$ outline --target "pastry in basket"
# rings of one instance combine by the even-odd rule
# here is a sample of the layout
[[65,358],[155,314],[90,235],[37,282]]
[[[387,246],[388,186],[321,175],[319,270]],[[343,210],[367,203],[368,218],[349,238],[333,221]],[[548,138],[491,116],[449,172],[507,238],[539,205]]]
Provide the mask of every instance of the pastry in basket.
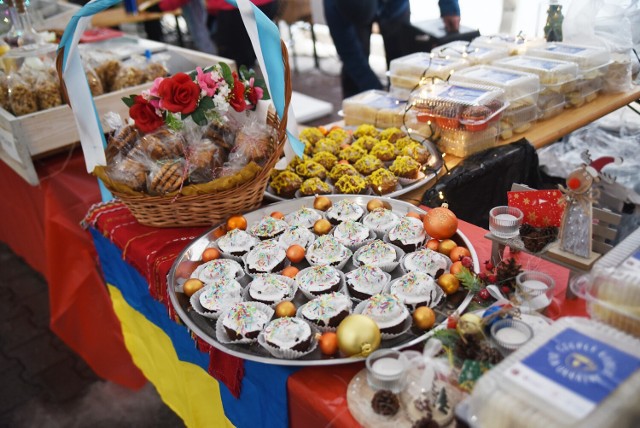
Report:
[[362,221],[364,225],[378,233],[383,234],[387,232],[393,227],[400,222],[400,218],[392,211],[385,208],[377,208],[365,215]]
[[368,153],[366,150],[360,147],[353,145],[349,146],[344,148],[340,150],[338,155],[339,159],[348,161],[349,163],[353,164]]
[[279,236],[278,240],[280,244],[283,248],[288,249],[292,245],[296,244],[301,246],[306,249],[315,241],[316,237],[308,228],[300,226],[292,226]]
[[306,207],[303,207],[295,211],[285,215],[283,219],[285,222],[291,226],[300,226],[308,228],[312,228],[317,220],[321,219],[322,215],[317,211]]
[[376,170],[384,167],[383,162],[375,156],[371,155],[366,155],[355,162],[354,166],[359,173],[366,176],[372,174]]
[[421,164],[427,164],[431,156],[431,154],[427,148],[423,145],[419,143],[415,143],[406,146],[401,150],[400,154],[403,156],[407,156],[415,160]]
[[168,129],[161,129],[152,133],[144,135],[139,141],[139,145],[149,158],[153,160],[172,159],[182,157],[184,157],[185,141],[179,133]]
[[390,171],[399,177],[410,179],[417,179],[421,168],[421,164],[417,161],[411,157],[407,156],[400,156],[395,159],[393,163],[389,168]]
[[196,278],[206,284],[214,284],[223,281],[240,278],[243,274],[242,266],[237,261],[226,259],[216,259],[205,263],[205,264],[198,266],[191,276],[192,278]]
[[367,180],[363,177],[359,175],[343,175],[334,185],[335,190],[339,193],[346,194],[363,194],[367,190],[368,186]]
[[345,144],[349,144],[352,140],[352,136],[349,132],[342,128],[336,127],[331,129],[327,135],[327,137],[339,143],[340,145]]
[[288,198],[293,197],[296,191],[300,188],[303,181],[302,178],[295,173],[287,170],[285,170],[276,175],[271,181],[270,185],[273,190],[277,196]]
[[397,155],[396,148],[393,144],[387,141],[382,141],[374,146],[371,150],[370,154],[385,162],[392,161],[396,158]]
[[395,248],[391,245],[378,239],[370,242],[359,248],[354,255],[354,263],[356,266],[365,265],[380,267],[384,269],[385,267],[398,261],[399,255]]
[[352,303],[348,296],[339,292],[333,292],[319,296],[301,306],[298,312],[302,318],[320,327],[324,327],[337,328],[341,321],[351,313],[352,309]]
[[362,148],[368,152],[377,144],[382,141],[377,138],[370,136],[365,135],[357,139],[353,144],[353,146],[361,147]]
[[392,192],[396,190],[398,183],[398,178],[390,171],[384,168],[380,168],[372,173],[368,178],[369,183],[371,188],[376,194],[380,195],[384,195]]
[[326,169],[320,164],[312,160],[308,160],[296,166],[296,172],[300,177],[304,178],[308,178],[317,177],[321,179],[325,179],[327,175]]
[[263,333],[266,344],[277,349],[288,350],[303,352],[309,350],[313,338],[311,329],[308,323],[298,318],[285,317],[272,320],[265,328]]
[[361,300],[367,299],[376,294],[381,293],[384,288],[388,283],[390,279],[390,275],[385,272],[380,268],[375,266],[364,265],[345,274],[345,278],[349,293],[353,298]]
[[354,138],[358,139],[359,138],[366,135],[378,138],[379,133],[378,129],[374,126],[369,124],[361,124],[363,125],[359,125],[353,133]]
[[269,240],[267,241],[262,241],[252,248],[245,256],[245,263],[247,271],[251,274],[268,273],[273,273],[282,271],[285,266],[286,254],[285,250],[279,245],[277,240]]
[[331,170],[329,174],[330,179],[334,182],[338,181],[338,179],[344,175],[359,175],[356,169],[351,164],[337,163]]
[[301,195],[306,196],[320,195],[324,195],[332,193],[332,190],[328,183],[323,181],[317,177],[306,179],[299,188]]
[[211,142],[227,151],[227,153],[230,152],[233,147],[235,138],[235,134],[234,133],[227,124],[223,124],[216,121],[209,124],[205,130],[202,137],[210,140]]
[[332,153],[328,151],[320,151],[313,154],[312,160],[323,166],[328,172],[338,163],[338,158]]
[[433,307],[437,305],[441,299],[443,295],[442,289],[436,283],[433,277],[424,272],[415,271],[406,274],[399,278],[391,282],[389,289],[389,293],[396,296],[405,304],[415,309],[416,307],[423,306]]
[[170,161],[159,162],[149,176],[147,187],[150,194],[157,195],[162,195],[173,192],[179,189],[182,185],[186,176],[185,171],[185,165],[183,160],[174,160]]
[[137,129],[132,125],[127,125],[109,135],[105,152],[107,163],[110,164],[118,153],[123,156],[126,156],[137,143],[139,136]]
[[319,265],[340,266],[345,264],[352,254],[350,250],[340,243],[331,235],[324,235],[317,238],[307,251],[306,257],[308,262],[313,265]]
[[356,246],[371,238],[370,237],[370,230],[360,222],[357,222],[348,220],[342,222],[334,228],[332,234],[340,243],[348,247],[352,246]]
[[400,139],[406,136],[405,132],[396,127],[390,127],[381,131],[378,137],[381,140],[385,140],[390,142],[394,144]]
[[340,150],[340,143],[332,139],[328,138],[323,138],[318,141],[314,144],[312,152],[315,154],[322,152],[328,152],[334,155],[338,154]]
[[242,286],[236,280],[230,279],[222,280],[206,285],[198,296],[198,300],[205,313],[216,315],[220,315],[225,309],[238,302],[242,301]]
[[270,130],[266,125],[259,126],[255,123],[247,123],[237,132],[232,153],[243,156],[247,161],[253,161],[261,164],[271,155],[269,143],[271,139]]
[[236,341],[244,339],[256,339],[265,326],[270,320],[270,316],[252,302],[240,302],[233,305],[221,320],[217,320],[222,323],[225,331],[231,341]]
[[427,248],[422,248],[417,251],[407,254],[403,259],[402,264],[405,270],[409,272],[418,271],[426,273],[435,278],[437,278],[444,273],[449,271],[450,263],[451,265],[450,259],[442,254]]
[[318,128],[314,127],[310,127],[302,130],[299,135],[299,139],[305,142],[309,142],[313,144],[324,137],[323,133]]
[[109,164],[107,171],[109,178],[116,182],[124,184],[136,191],[142,191],[145,189],[147,180],[147,169],[145,165],[138,157],[132,156],[128,156],[124,158],[118,157]]
[[426,235],[422,221],[413,217],[406,216],[401,218],[399,223],[389,230],[387,237],[389,242],[401,248],[407,253],[415,251],[423,245],[426,239]]
[[278,303],[285,300],[289,300],[293,299],[295,289],[289,278],[278,275],[270,274],[266,274],[264,275],[256,275],[252,282],[248,286],[248,293],[251,300],[270,305]]
[[194,144],[189,145],[186,151],[186,158],[188,162],[189,172],[189,179],[190,183],[203,183],[208,182],[217,177],[227,158],[226,151],[221,147],[213,143],[209,139],[204,139]]
[[276,219],[270,216],[264,216],[261,220],[251,225],[249,232],[253,235],[257,237],[262,240],[266,240],[271,239],[276,237],[285,231],[289,226],[284,220]]
[[349,220],[354,221],[358,221],[364,213],[364,209],[359,205],[347,199],[343,199],[333,204],[326,212],[326,217],[332,224],[336,225],[343,221]]
[[234,229],[229,231],[224,235],[217,239],[216,243],[221,252],[227,254],[237,257],[241,257],[245,254],[252,248],[260,242],[259,239],[250,234],[244,230],[240,229]]
[[301,290],[306,293],[315,296],[339,291],[342,286],[342,278],[339,271],[335,268],[327,265],[319,265],[306,268],[296,274],[295,280]]
[[364,301],[363,300],[361,314],[369,317],[375,321],[379,328],[381,334],[397,334],[402,333],[405,329],[406,321],[410,316],[406,306],[394,295],[382,294],[376,294]]

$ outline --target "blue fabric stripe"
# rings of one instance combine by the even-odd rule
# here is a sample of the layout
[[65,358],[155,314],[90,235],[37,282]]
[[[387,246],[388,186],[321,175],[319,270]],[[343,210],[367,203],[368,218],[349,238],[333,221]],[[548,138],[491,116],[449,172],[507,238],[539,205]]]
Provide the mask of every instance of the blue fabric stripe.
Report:
[[[169,319],[165,306],[154,300],[148,292],[148,284],[138,271],[122,259],[122,252],[96,229],[90,228],[94,243],[106,281],[120,290],[127,303],[164,331],[169,336],[180,360],[198,365],[204,370],[208,369],[209,355],[197,350],[187,328]],[[269,427],[280,428],[288,427],[288,402],[286,386],[288,377],[298,369],[294,367],[275,366],[245,360],[245,369],[240,398],[236,399],[224,384],[220,383],[220,392],[225,414],[236,427],[241,428]]]

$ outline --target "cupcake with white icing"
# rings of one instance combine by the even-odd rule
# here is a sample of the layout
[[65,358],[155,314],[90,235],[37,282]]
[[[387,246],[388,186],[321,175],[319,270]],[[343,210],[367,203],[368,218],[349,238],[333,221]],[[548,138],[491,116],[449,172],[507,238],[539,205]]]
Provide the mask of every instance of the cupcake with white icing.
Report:
[[196,278],[206,284],[210,284],[232,279],[239,280],[244,274],[242,267],[239,263],[233,260],[225,259],[215,259],[198,266],[191,275],[192,278]]
[[326,216],[330,223],[336,225],[346,220],[357,221],[364,215],[364,209],[359,205],[347,199],[343,199],[334,203],[326,212]]
[[390,229],[388,233],[385,236],[385,240],[397,246],[407,253],[413,252],[423,245],[427,237],[422,220],[412,217],[406,216],[401,218],[400,222]]
[[240,258],[259,242],[259,239],[245,231],[240,229],[233,229],[216,240],[216,244],[224,256],[225,255]]
[[335,331],[342,320],[348,316],[352,311],[352,304],[350,298],[345,294],[337,292],[322,295],[306,303],[299,308],[297,312],[297,316],[312,323],[322,331]]
[[341,269],[352,255],[352,251],[340,243],[336,238],[331,235],[324,235],[317,238],[310,246],[306,253],[306,259],[311,266],[322,265],[329,265]]
[[227,308],[236,303],[242,301],[242,287],[236,280],[220,280],[202,288],[192,295],[190,302],[195,311],[201,315],[206,317],[215,319]]
[[306,207],[303,207],[295,211],[284,216],[283,220],[291,226],[301,226],[307,228],[312,228],[317,220],[321,219],[322,215],[317,211]]
[[305,227],[299,226],[291,226],[280,235],[278,239],[281,246],[286,249],[295,244],[300,246],[306,249],[315,241],[316,237],[310,230]]
[[442,254],[427,248],[422,248],[412,253],[406,254],[402,260],[401,265],[405,272],[410,272],[417,271],[424,272],[437,279],[441,275],[449,271],[451,263],[450,259]]
[[420,306],[427,306],[431,308],[435,307],[441,300],[444,294],[442,290],[431,276],[423,272],[415,271],[406,274],[390,283],[388,287],[388,292],[396,296],[405,304],[414,309]]
[[308,323],[301,318],[283,317],[270,321],[258,338],[258,342],[276,358],[282,358],[293,359],[298,358],[312,351],[317,343],[314,337],[314,332]]
[[398,297],[385,293],[374,295],[368,299],[361,302],[357,305],[354,312],[367,316],[374,320],[379,328],[383,339],[395,337],[407,331],[411,325],[411,320],[409,312],[406,306],[400,301]]
[[385,208],[377,208],[370,212],[363,218],[362,223],[377,234],[379,238],[383,238],[384,234],[400,222],[400,217],[392,211]]
[[248,286],[246,291],[247,299],[273,306],[281,301],[292,300],[297,290],[297,285],[293,279],[284,276],[272,274],[260,274],[255,276],[252,282]]
[[239,302],[230,307],[222,313],[216,325],[216,336],[219,341],[223,343],[248,343],[256,341],[259,334],[271,319],[274,312],[271,308],[263,304],[256,302]]
[[332,233],[338,242],[350,249],[351,251],[355,251],[364,244],[376,237],[375,233],[371,231],[361,223],[348,220],[342,222],[333,229]]
[[244,260],[247,273],[251,275],[255,274],[280,272],[285,267],[286,251],[279,244],[276,240],[270,240],[268,241],[263,241],[254,247],[245,255]]
[[342,272],[328,265],[318,265],[304,269],[297,273],[295,277],[295,281],[299,289],[309,298],[314,298],[320,295],[338,291],[343,289],[344,281]]
[[399,248],[389,243],[377,239],[367,243],[361,247],[354,253],[353,260],[354,265],[357,267],[364,265],[379,267],[386,272],[392,272],[397,266],[400,259],[404,256],[404,252]]
[[278,236],[284,232],[289,226],[285,221],[271,217],[272,216],[265,216],[259,221],[251,225],[249,232],[250,233],[261,240],[266,240],[274,238]]
[[378,267],[365,265],[345,274],[345,280],[350,296],[355,299],[364,300],[375,294],[381,293],[386,285],[390,282],[392,276]]

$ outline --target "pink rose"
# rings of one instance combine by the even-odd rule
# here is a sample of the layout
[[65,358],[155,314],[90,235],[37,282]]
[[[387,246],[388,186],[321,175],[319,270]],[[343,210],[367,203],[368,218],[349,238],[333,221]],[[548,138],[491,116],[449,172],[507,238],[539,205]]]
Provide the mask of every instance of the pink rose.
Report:
[[207,96],[212,97],[214,96],[218,86],[218,84],[213,78],[211,72],[205,74],[200,66],[196,68],[197,76],[197,82],[201,90],[205,92]]

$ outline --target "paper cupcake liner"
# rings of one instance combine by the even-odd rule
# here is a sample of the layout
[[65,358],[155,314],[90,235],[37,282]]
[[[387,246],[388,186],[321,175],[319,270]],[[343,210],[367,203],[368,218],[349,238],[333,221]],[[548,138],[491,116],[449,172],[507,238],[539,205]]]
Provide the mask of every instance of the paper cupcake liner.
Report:
[[[389,245],[395,249],[396,253],[396,261],[389,263],[382,264],[378,265],[372,265],[378,267],[384,271],[389,273],[393,271],[398,265],[400,261],[405,254],[404,250],[393,244],[386,242]],[[363,263],[356,259],[361,251],[362,247],[353,255],[353,265],[357,268],[363,265]]]
[[401,190],[402,190],[403,186],[400,182],[399,180],[398,182],[393,190],[383,193],[379,193],[372,189],[374,188],[370,186],[373,195],[374,195],[383,197],[388,194],[391,193]]
[[325,194],[319,194],[305,195],[300,192],[298,189],[295,193],[295,198],[301,198],[309,196],[318,196],[335,194],[335,189],[331,182],[327,179],[323,181],[328,184],[330,189],[329,193]]
[[404,187],[405,187],[409,186],[425,178],[425,174],[421,171],[419,171],[418,176],[417,178],[412,179],[400,177],[398,177],[398,183]]
[[[227,334],[222,321],[230,310],[230,308],[221,313],[216,324],[216,338],[220,343],[227,344],[248,344],[256,342],[258,338],[254,339],[244,339],[232,341]],[[270,307],[261,303],[257,302],[248,302],[259,310],[267,314],[270,321],[274,314],[274,310]]]
[[[344,274],[340,269],[336,268],[340,278],[339,283],[338,290],[336,291],[349,295],[346,289],[346,283],[345,279]],[[308,291],[299,286],[301,285],[297,283],[297,289],[301,291],[305,297],[309,300],[313,300],[315,298],[319,296]],[[310,269],[311,268],[305,268],[296,275],[297,276]],[[327,293],[320,293],[323,294],[329,294]]]
[[[298,308],[296,312],[296,317],[304,320],[317,329],[320,333],[331,332],[336,332],[338,327],[324,326],[320,326],[306,319],[302,314],[302,309],[306,303]],[[345,290],[340,290],[338,291],[350,297],[345,286]],[[353,314],[353,307],[349,307],[349,314]],[[314,299],[310,299],[308,303]],[[319,296],[314,296],[315,298]]]
[[[435,288],[436,296],[428,307],[430,308],[434,308],[441,302],[445,295],[445,294],[441,287],[434,282]],[[401,276],[389,282],[385,287],[383,293],[389,294],[393,294],[390,290],[391,290],[392,285],[401,279]],[[416,306],[424,302],[408,303],[403,301],[404,304],[412,310],[412,311],[416,309]],[[401,299],[400,295],[394,294],[400,301]]]
[[369,237],[360,243],[347,245],[343,243],[341,244],[343,245],[349,249],[352,253],[355,253],[359,248],[376,239],[377,237],[376,233],[373,231],[369,229]]
[[[391,281],[393,277],[392,277],[390,273],[383,271],[384,277],[385,275],[386,280],[385,284],[379,292],[376,292],[369,296],[373,296],[375,294],[382,293]],[[356,302],[356,304],[362,301],[363,301],[363,299],[357,298],[352,295],[349,286],[348,281],[345,274],[346,289],[350,293],[348,294],[352,301]]]
[[[408,253],[404,256],[400,262],[400,269],[403,275],[404,275],[413,271],[409,269],[405,266],[405,261],[410,255],[415,253],[411,252],[413,253]],[[443,273],[448,273],[453,263],[449,257],[445,256],[441,253],[435,252],[438,256],[442,258],[446,263],[446,267]],[[424,270],[416,269],[412,270],[415,271],[419,271],[424,272],[430,275],[432,275]]]
[[201,304],[199,300],[199,296],[205,291],[206,287],[203,288],[195,292],[190,298],[190,303],[195,312],[204,317],[211,319],[217,319],[223,311],[217,312],[212,312],[205,309]]
[[[203,280],[198,276],[200,276],[200,272],[205,268],[206,264],[207,263],[204,263],[197,267],[192,274],[191,277],[192,278],[200,279],[205,285],[217,281],[217,280],[211,281],[213,280]],[[241,269],[240,270],[236,272],[234,279],[239,282],[244,278],[245,274],[245,272],[242,263],[235,261],[240,265]],[[231,260],[233,259],[228,259]]]
[[[388,333],[381,333],[381,340],[387,340],[392,339],[401,336],[411,329],[412,321],[412,316],[408,313],[404,321],[403,319],[402,329],[400,332],[392,334]],[[366,303],[366,299],[357,304],[353,311],[354,314],[362,314]]]
[[283,359],[287,359],[291,360],[300,358],[312,352],[317,348],[318,342],[316,335],[318,331],[315,326],[303,319],[310,327],[311,331],[311,342],[309,347],[306,351],[302,352],[289,349],[283,349],[274,347],[268,344],[264,336],[264,331],[258,335],[258,343],[270,353],[273,357]]
[[[423,240],[419,241],[414,244],[403,244],[406,245],[416,245],[417,249],[418,249],[424,245],[427,239],[428,239],[426,235],[425,234],[425,238]],[[384,234],[384,235],[382,239],[383,241],[392,245],[396,245],[391,243],[391,241],[389,237],[389,231]],[[405,250],[402,250],[404,255],[405,254]]]
[[[353,254],[353,253],[350,249],[349,252],[344,256],[346,257],[342,259],[338,265],[330,265],[333,267],[340,271],[341,271]],[[319,263],[313,262],[307,257],[308,253],[306,256],[305,254],[305,259],[311,266],[315,266],[328,265],[327,263]]]
[[272,195],[274,195],[280,198],[287,199],[292,199],[297,196],[295,192],[292,196],[285,195],[281,195],[276,192],[271,186],[270,183],[269,183],[266,189],[266,192]]
[[[294,299],[298,289],[297,283],[291,278],[281,275],[273,274],[272,275],[276,276],[281,280],[289,285],[291,290],[290,297],[273,303],[268,305],[269,306],[274,309],[277,304],[283,301],[291,301]],[[245,287],[244,287],[242,296],[244,301],[248,301],[255,302],[254,298],[250,294],[250,288],[251,282]]]
[[256,275],[269,274],[279,274],[287,267],[291,265],[291,263],[285,256],[284,261],[284,266],[280,269],[278,271],[266,272],[259,272],[253,273],[249,271],[249,268],[246,260],[248,255],[248,253],[243,256],[242,260],[244,267],[244,272],[247,276],[251,278],[255,278]]

